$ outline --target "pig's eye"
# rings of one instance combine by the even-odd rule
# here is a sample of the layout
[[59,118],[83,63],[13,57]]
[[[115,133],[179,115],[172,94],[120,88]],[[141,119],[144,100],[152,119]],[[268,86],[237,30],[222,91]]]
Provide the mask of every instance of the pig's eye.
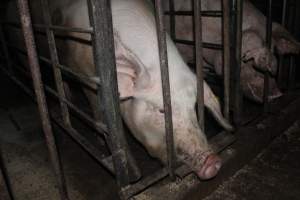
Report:
[[165,113],[164,109],[159,109],[159,112],[164,114]]

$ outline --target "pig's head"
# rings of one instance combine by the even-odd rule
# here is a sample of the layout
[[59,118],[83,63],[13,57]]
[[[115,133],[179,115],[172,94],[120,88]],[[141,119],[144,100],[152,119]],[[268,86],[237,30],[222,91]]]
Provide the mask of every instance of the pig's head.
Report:
[[300,43],[283,27],[279,24],[274,22],[272,28],[272,40],[273,44],[277,51],[279,55],[290,54],[299,54],[300,52]]
[[[135,137],[145,146],[147,150],[152,156],[160,159],[163,163],[167,163],[167,159],[165,133],[165,125],[163,103],[161,83],[159,67],[152,68],[153,71],[149,71],[138,58],[121,44],[116,46],[118,69],[118,81],[121,98],[132,97],[121,103],[122,114],[126,123]],[[221,167],[221,160],[211,149],[204,134],[199,127],[195,110],[196,98],[196,77],[187,67],[179,55],[175,47],[171,46],[169,53],[170,78],[172,105],[172,113],[174,136],[174,140],[177,157],[180,161],[185,163],[202,179],[208,179],[214,177]]]

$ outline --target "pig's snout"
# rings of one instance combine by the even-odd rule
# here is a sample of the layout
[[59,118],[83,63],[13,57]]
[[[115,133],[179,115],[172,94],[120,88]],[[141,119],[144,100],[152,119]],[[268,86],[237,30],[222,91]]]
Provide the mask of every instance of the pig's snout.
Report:
[[211,154],[209,155],[208,155],[201,169],[197,173],[198,177],[203,180],[211,179],[212,178],[216,176],[222,165],[222,162],[219,156],[215,154]]

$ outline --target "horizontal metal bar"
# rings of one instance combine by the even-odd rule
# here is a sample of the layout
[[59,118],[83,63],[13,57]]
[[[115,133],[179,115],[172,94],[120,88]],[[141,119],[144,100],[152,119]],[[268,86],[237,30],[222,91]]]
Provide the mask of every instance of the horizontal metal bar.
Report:
[[[107,156],[103,154],[97,149],[87,140],[72,127],[68,126],[61,120],[59,116],[53,112],[50,112],[51,121],[52,119],[57,125],[63,129],[79,144],[89,153],[100,163],[113,174],[115,173],[114,170],[112,162],[111,164],[112,159],[111,156]],[[29,96],[30,96],[33,101],[36,102],[35,96],[31,90],[14,76],[10,74],[7,70],[1,68],[2,71],[18,86]]]
[[[203,42],[202,45],[203,48],[214,49],[218,50],[222,50],[223,49],[223,45],[219,44],[209,43]],[[195,42],[194,41],[186,40],[179,39],[175,39],[174,42],[182,44],[194,46],[195,44]]]
[[[201,11],[201,16],[204,17],[222,17],[223,13],[222,11],[215,11],[212,10],[208,11]],[[163,13],[166,15],[183,16],[193,16],[193,11],[175,11],[173,12],[171,11],[167,11]]]
[[[46,30],[48,28],[54,31],[58,31],[71,32],[80,33],[93,34],[93,29],[91,28],[85,28],[69,27],[54,25],[49,25],[49,26],[42,24],[33,24],[33,28],[37,30]],[[4,25],[8,25],[13,26],[19,28],[21,28],[21,24],[16,22],[0,22],[4,24]]]
[[129,185],[121,190],[120,195],[122,198],[123,199],[128,199],[133,196],[144,190],[146,188],[162,179],[168,175],[168,167],[167,169],[166,167],[159,170],[136,183],[131,185]]
[[[57,92],[50,87],[46,85],[44,87],[45,91],[57,99],[62,101],[67,104],[67,105],[71,110],[72,111],[76,113],[78,117],[85,121],[89,126],[99,133],[105,137],[107,136],[107,128],[105,124],[101,122],[95,122],[89,115],[85,113],[76,106],[71,102],[68,100],[64,98],[59,96]],[[16,69],[22,73],[28,78],[30,78],[30,73],[21,68],[17,66]]]
[[[96,85],[100,85],[100,84],[97,77],[89,77],[79,72],[75,72],[69,67],[60,64],[55,66],[61,69],[63,74],[71,78],[76,80],[76,81],[80,82],[85,86],[91,89],[96,91]],[[14,49],[18,51],[24,55],[27,55],[27,52],[24,50],[16,46],[9,44],[7,44],[7,46]],[[39,59],[44,62],[50,65],[52,65],[52,64],[51,60],[43,56],[38,56]],[[51,67],[51,68],[53,67],[49,66],[47,67]]]

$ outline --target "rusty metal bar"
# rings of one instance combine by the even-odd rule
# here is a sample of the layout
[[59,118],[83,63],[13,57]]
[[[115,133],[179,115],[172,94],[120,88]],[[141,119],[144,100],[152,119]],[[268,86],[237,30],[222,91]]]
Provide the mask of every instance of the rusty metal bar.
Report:
[[[292,55],[288,58],[290,58],[289,64],[288,85],[288,90],[290,91],[294,89],[295,88],[296,76],[296,63],[295,55]],[[290,6],[289,13],[289,24],[291,33],[294,33],[298,26],[298,25],[295,21],[295,16],[297,11],[297,7],[295,6],[291,7]],[[295,4],[295,1],[292,2]]]
[[195,0],[193,1],[194,7],[194,27],[195,47],[195,56],[196,64],[197,84],[197,107],[198,119],[200,127],[203,131],[205,130],[204,107],[204,88],[203,84],[204,82],[203,61],[202,37],[202,28],[201,7],[201,1],[199,0]]
[[[169,0],[170,20],[170,35],[173,40],[177,39],[176,38],[176,19],[174,0]],[[166,12],[165,13],[166,15]]]
[[163,8],[161,0],[155,0],[156,19],[157,33],[159,52],[160,64],[162,83],[163,100],[164,108],[165,123],[166,137],[167,148],[168,168],[168,172],[172,180],[176,179],[175,178],[174,169],[176,160],[174,148],[173,126],[172,115],[171,97],[170,90],[169,73],[168,64],[167,49],[166,36],[166,32],[164,22]]
[[[271,51],[272,43],[272,0],[267,0],[267,13],[266,30],[266,42],[267,46]],[[263,97],[264,109],[264,113],[267,113],[269,110],[269,74],[266,70],[264,73],[264,92]]]
[[55,176],[57,177],[60,194],[62,199],[68,199],[67,189],[65,184],[65,180],[58,153],[53,133],[46,102],[45,97],[43,90],[43,84],[41,79],[40,68],[38,61],[36,49],[31,22],[30,14],[27,0],[17,0],[18,7],[21,18],[21,22],[26,46],[28,53],[28,59],[32,76],[34,88],[37,99],[39,112],[41,117],[43,128],[44,133],[46,138],[47,145],[49,152],[51,161],[54,168]]
[[[223,16],[223,12],[222,11],[218,11],[210,10],[208,11],[202,11],[201,14],[202,17],[221,17]],[[170,8],[170,11],[166,11],[164,14],[168,15],[185,16],[193,16],[193,11],[172,11]]]
[[[91,28],[83,28],[71,27],[67,27],[55,25],[36,24],[32,24],[32,27],[36,30],[44,30],[49,29],[55,32],[59,31],[70,32],[80,33],[91,34],[93,33],[93,29]],[[16,22],[0,22],[7,25],[14,26],[18,28],[22,25],[21,24]]]
[[[49,10],[48,0],[41,0],[41,2],[43,14],[44,23],[46,24],[46,31],[49,48],[52,65],[54,73],[56,88],[60,97],[65,98],[66,98],[66,95],[64,89],[64,85],[61,72],[57,66],[59,66],[59,59],[58,59],[55,37],[53,32],[54,31],[47,27],[51,26],[51,18]],[[60,102],[61,111],[65,125],[71,125],[68,107],[67,106],[63,101],[59,100]]]
[[3,26],[1,22],[0,25],[0,41],[2,45],[1,45],[5,61],[6,64],[8,69],[11,73],[13,72],[11,60],[9,53],[8,48],[5,41],[6,41],[3,29]]
[[[62,74],[67,76],[72,79],[82,84],[83,86],[95,91],[96,91],[97,87],[100,83],[93,77],[86,76],[86,75],[79,72],[76,72],[69,67],[59,64],[54,66],[58,68],[61,70],[62,70]],[[23,54],[23,55],[27,55],[26,51],[14,45],[8,44],[7,46]],[[43,56],[38,56],[39,60],[49,65],[53,65],[53,62],[49,59]]]
[[222,1],[223,5],[223,65],[224,85],[224,115],[226,119],[230,120],[230,112],[229,114],[230,106],[230,63],[231,65],[230,58],[231,58],[230,51],[230,24],[230,4],[229,0],[224,0]]
[[120,109],[118,91],[116,66],[113,35],[112,18],[110,0],[89,0],[89,8],[90,22],[94,30],[94,34],[92,35],[94,59],[94,62],[96,66],[97,75],[98,75],[101,83],[101,87],[98,86],[98,99],[102,101],[99,105],[103,104],[103,108],[105,116],[105,121],[110,135],[109,140],[110,138],[112,156],[118,185],[122,188],[129,184],[129,167],[138,175],[140,174],[139,170],[134,160],[135,159],[128,159],[129,157],[133,158],[130,153],[128,147],[124,133],[122,121],[120,114]]
[[[283,82],[282,84],[283,79],[284,67],[283,68],[284,62],[284,56],[280,55],[279,57],[278,72],[277,78],[277,82],[280,87],[283,87]],[[282,13],[281,24],[284,28],[286,24],[287,12],[287,0],[282,0]]]
[[[205,48],[212,49],[221,50],[223,49],[223,45],[219,44],[210,43],[202,42],[202,47]],[[194,41],[179,39],[175,39],[174,42],[183,44],[187,45],[191,45],[191,46],[195,45],[195,42]]]
[[[91,155],[100,163],[113,174],[115,174],[115,173],[112,162],[111,161],[111,156],[107,156],[102,153],[95,147],[77,131],[77,130],[62,122],[57,114],[53,112],[50,112],[50,116],[53,121],[61,128],[67,132],[80,146]],[[3,72],[19,87],[36,103],[36,98],[35,100],[34,94],[29,88],[6,70],[2,69]],[[106,130],[106,126],[104,125],[100,125],[96,124],[97,128],[95,128],[98,132],[102,133],[105,138]],[[57,92],[53,90],[49,87],[45,85],[45,90],[57,98],[60,98],[57,93]],[[76,106],[74,110],[78,111],[79,110],[81,112]],[[74,107],[74,105],[72,105],[69,101],[70,107]],[[66,99],[65,102],[68,102]],[[90,120],[92,120],[91,117]]]
[[8,174],[7,169],[3,160],[1,144],[0,145],[0,186],[3,186],[0,189],[0,199],[7,200],[13,200],[15,199],[13,193],[10,180],[8,176]]
[[235,0],[234,3],[235,11],[236,9],[235,16],[235,30],[234,28],[235,36],[235,49],[234,70],[233,75],[234,85],[233,83],[234,91],[234,114],[233,119],[234,117],[234,121],[238,126],[241,122],[242,113],[243,107],[242,109],[243,101],[243,96],[241,88],[241,67],[242,63],[241,59],[242,49],[242,33],[243,13],[243,0]]

